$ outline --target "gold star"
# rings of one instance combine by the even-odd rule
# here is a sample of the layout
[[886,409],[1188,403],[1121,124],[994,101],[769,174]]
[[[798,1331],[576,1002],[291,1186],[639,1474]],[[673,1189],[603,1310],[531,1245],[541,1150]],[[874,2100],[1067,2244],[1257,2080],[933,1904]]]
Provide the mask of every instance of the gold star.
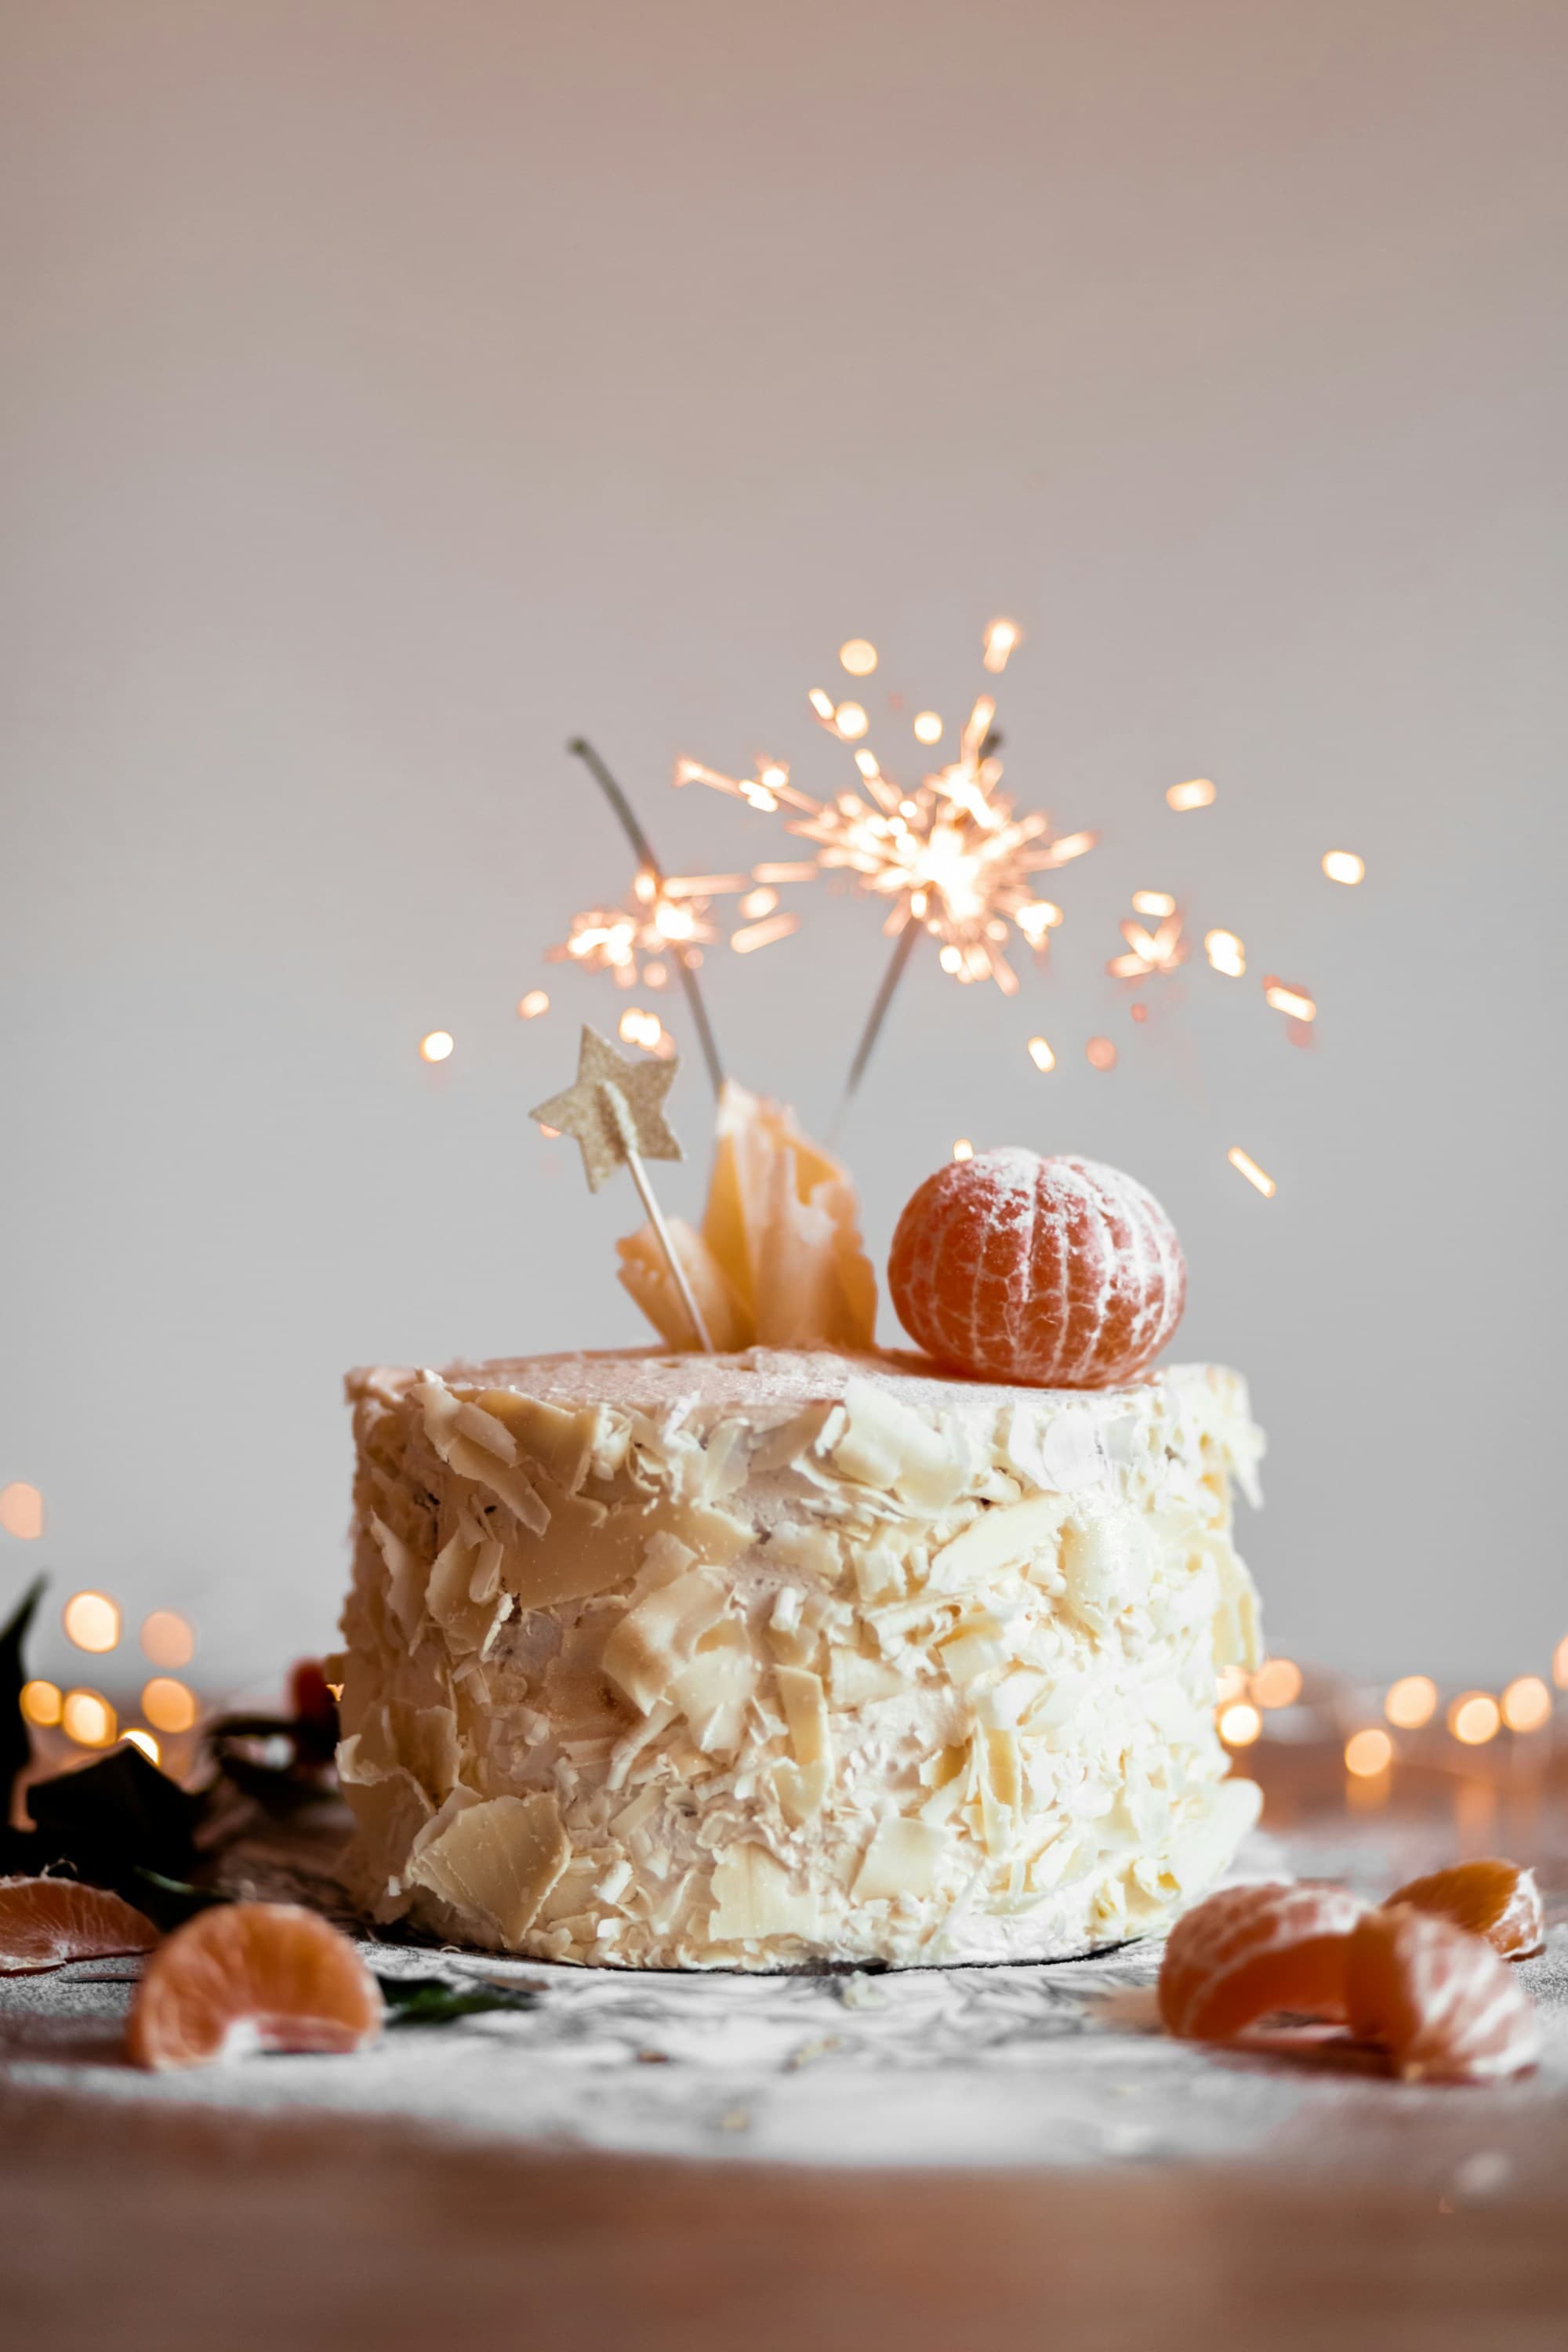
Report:
[[579,1142],[589,1188],[595,1193],[618,1165],[628,1164],[629,1153],[654,1160],[680,1160],[684,1153],[663,1112],[663,1100],[679,1066],[678,1058],[631,1063],[589,1025],[583,1024],[577,1077],[571,1087],[530,1112],[531,1118],[574,1137]]

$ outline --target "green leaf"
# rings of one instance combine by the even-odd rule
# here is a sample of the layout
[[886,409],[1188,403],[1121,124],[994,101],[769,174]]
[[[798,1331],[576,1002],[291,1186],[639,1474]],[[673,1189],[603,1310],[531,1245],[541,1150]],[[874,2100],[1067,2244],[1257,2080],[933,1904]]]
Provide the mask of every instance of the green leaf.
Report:
[[227,1905],[237,1899],[230,1895],[195,1885],[140,1865],[131,1871],[128,1897],[165,1933],[203,1911]]
[[445,2025],[470,2016],[497,2011],[526,2011],[537,2007],[539,1995],[531,1986],[505,1986],[493,1981],[467,1979],[460,1983],[436,1977],[404,1978],[376,1975],[390,2014],[390,2024]]

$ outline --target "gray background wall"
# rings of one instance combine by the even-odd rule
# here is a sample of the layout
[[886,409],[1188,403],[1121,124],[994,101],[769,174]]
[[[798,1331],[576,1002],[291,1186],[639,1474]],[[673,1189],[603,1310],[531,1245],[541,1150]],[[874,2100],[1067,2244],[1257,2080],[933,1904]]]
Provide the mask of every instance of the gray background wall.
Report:
[[[887,763],[910,770],[909,709],[962,710],[984,620],[1010,611],[1029,634],[1004,684],[1009,784],[1106,845],[1060,882],[1069,923],[1013,1003],[915,969],[847,1141],[879,1258],[902,1198],[962,1133],[1125,1162],[1166,1199],[1188,1246],[1194,1301],[1178,1347],[1246,1367],[1272,1440],[1268,1514],[1246,1531],[1279,1646],[1340,1664],[1489,1680],[1542,1664],[1568,1622],[1558,1528],[1563,549],[1566,16],[1559,5],[518,5],[26,0],[4,12],[4,836],[0,877],[0,1472],[46,1491],[46,1541],[0,1540],[0,1602],[32,1568],[196,1616],[206,1680],[248,1680],[329,1634],[342,1572],[346,1363],[635,1340],[611,1258],[630,1196],[594,1200],[524,1114],[570,1073],[577,1018],[615,1019],[610,986],[542,966],[571,910],[625,886],[629,860],[561,748],[581,728],[625,773],[672,862],[718,867],[788,852],[761,819],[666,782],[678,750],[741,766],[765,747],[820,787],[843,772],[800,699],[851,632],[884,649],[869,702]],[[817,896],[796,941],[707,968],[716,1021],[736,1067],[822,1122],[885,953],[871,908]],[[1103,966],[1133,887],[1170,887],[1321,1001],[1316,1050],[1295,1052],[1253,991],[1189,965],[1138,1034]],[[1212,812],[1173,818],[1163,787],[1197,772],[1220,786]],[[1368,859],[1362,890],[1334,889],[1317,864],[1336,845]],[[1225,1163],[1237,1140],[1279,1180],[1266,1204]],[[676,1102],[700,1148],[705,1099],[693,1062]],[[512,1005],[542,980],[557,1010],[525,1026]],[[436,1024],[458,1041],[439,1074],[416,1050]],[[1107,1076],[1081,1058],[1098,1029],[1124,1049]],[[1047,1079],[1023,1055],[1040,1029],[1061,1056]],[[701,1148],[666,1197],[696,1205]]]

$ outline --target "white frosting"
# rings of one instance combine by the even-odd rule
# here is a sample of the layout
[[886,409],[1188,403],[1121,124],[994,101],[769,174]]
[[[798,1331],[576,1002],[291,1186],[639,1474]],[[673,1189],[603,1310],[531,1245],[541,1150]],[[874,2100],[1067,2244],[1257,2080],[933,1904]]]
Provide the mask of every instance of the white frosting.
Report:
[[1113,1391],[1050,1391],[939,1378],[917,1359],[755,1349],[733,1356],[566,1356],[351,1376],[358,1449],[354,1583],[344,1617],[342,1785],[359,1820],[359,1871],[377,1916],[409,1916],[455,1940],[536,1956],[629,1966],[772,1966],[1047,1958],[1154,1930],[1221,1873],[1258,1806],[1251,1783],[1229,1780],[1213,1722],[1215,1668],[1258,1662],[1256,1593],[1229,1541],[1229,1477],[1253,1490],[1260,1445],[1239,1377],[1214,1367],[1174,1367]]

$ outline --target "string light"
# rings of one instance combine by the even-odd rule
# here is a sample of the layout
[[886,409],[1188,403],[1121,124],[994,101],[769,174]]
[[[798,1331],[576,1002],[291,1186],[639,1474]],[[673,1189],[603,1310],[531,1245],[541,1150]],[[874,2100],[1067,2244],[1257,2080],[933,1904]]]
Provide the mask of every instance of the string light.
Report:
[[1328,878],[1346,886],[1357,885],[1364,878],[1365,869],[1364,861],[1356,854],[1345,851],[1330,851],[1323,856],[1321,862],[1322,871]]
[[1023,633],[1016,624],[1005,618],[996,618],[988,625],[984,634],[983,657],[984,666],[988,673],[999,674],[1005,669],[1011,654],[1022,641]]
[[1523,1675],[1511,1681],[1501,1695],[1500,1710],[1503,1721],[1510,1731],[1524,1734],[1539,1730],[1550,1720],[1553,1708],[1552,1694],[1544,1681],[1535,1675]]
[[1056,1067],[1056,1056],[1047,1041],[1042,1036],[1037,1035],[1028,1040],[1027,1052],[1037,1069],[1043,1073],[1048,1073]]
[[931,746],[940,740],[943,731],[943,722],[937,712],[927,710],[917,714],[913,721],[913,731],[917,740],[923,745]]
[[1426,1726],[1436,1713],[1439,1695],[1436,1684],[1425,1675],[1413,1675],[1397,1679],[1389,1688],[1384,1698],[1384,1710],[1388,1721],[1399,1728],[1415,1729]]
[[850,675],[858,677],[870,675],[877,668],[879,656],[876,647],[868,641],[862,638],[852,638],[840,646],[838,656],[841,667]]
[[194,1631],[187,1622],[175,1612],[156,1610],[144,1620],[140,1630],[140,1642],[143,1654],[153,1664],[167,1668],[177,1668],[189,1663],[195,1654],[195,1641]]
[[1245,948],[1242,941],[1235,933],[1216,928],[1205,935],[1205,948],[1211,966],[1222,974],[1239,978],[1246,973]]
[[421,1039],[419,1048],[420,1055],[426,1063],[433,1064],[443,1062],[451,1055],[454,1050],[455,1041],[451,1034],[444,1030],[437,1030],[427,1034]]
[[62,1622],[68,1637],[76,1647],[91,1654],[104,1654],[113,1650],[120,1641],[121,1629],[121,1612],[115,1601],[99,1592],[89,1591],[76,1593],[68,1600],[62,1611]]
[[1240,1147],[1233,1146],[1226,1152],[1227,1160],[1266,1198],[1274,1198],[1277,1189],[1276,1181]]
[[142,1711],[153,1728],[165,1733],[177,1734],[190,1730],[198,1719],[199,1709],[195,1696],[186,1685],[174,1678],[159,1676],[148,1681],[142,1692]]
[[1170,786],[1165,795],[1169,807],[1180,814],[1210,806],[1215,799],[1215,787],[1210,780],[1197,779]]
[[150,1731],[138,1727],[132,1727],[122,1732],[121,1737],[123,1743],[134,1747],[153,1765],[158,1765],[162,1759],[159,1741]]
[[1085,1049],[1086,1056],[1091,1067],[1101,1072],[1108,1072],[1115,1067],[1118,1060],[1117,1049],[1112,1040],[1101,1035],[1095,1035],[1088,1040]]
[[1373,1779],[1388,1769],[1394,1757],[1394,1744],[1387,1732],[1378,1727],[1369,1727],[1354,1733],[1345,1743],[1343,1759],[1347,1771],[1358,1779]]
[[549,1011],[551,1000],[547,991],[537,988],[526,992],[519,1002],[517,1008],[518,1016],[525,1020],[533,1020],[542,1016]]
[[0,1526],[7,1534],[23,1540],[32,1540],[42,1537],[44,1522],[44,1505],[41,1491],[26,1482],[14,1481],[0,1489]]
[[75,1744],[92,1748],[108,1747],[114,1741],[117,1731],[117,1720],[114,1707],[101,1695],[85,1688],[77,1688],[67,1693],[62,1703],[61,1724],[66,1734]]
[[60,1722],[62,1708],[62,1695],[58,1686],[48,1680],[31,1679],[25,1683],[19,1696],[20,1711],[29,1723],[41,1727],[55,1727]]
[[1447,1711],[1447,1726],[1453,1737],[1465,1745],[1482,1745],[1495,1737],[1500,1727],[1501,1716],[1498,1702],[1490,1694],[1471,1691],[1456,1699]]
[[1303,992],[1287,986],[1273,979],[1265,982],[1264,992],[1266,1002],[1274,1009],[1300,1021],[1310,1022],[1315,1019],[1317,1008],[1314,1000]]
[[1262,1717],[1258,1708],[1247,1701],[1237,1701],[1225,1707],[1219,1717],[1218,1728],[1221,1738],[1229,1746],[1237,1747],[1250,1745],[1259,1738],[1262,1728]]
[[966,1161],[973,1158],[973,1143],[966,1138],[960,1138],[953,1143],[952,1156],[954,1161]]
[[1265,1709],[1276,1709],[1291,1706],[1300,1696],[1303,1679],[1301,1670],[1293,1661],[1284,1657],[1268,1658],[1250,1679],[1250,1696],[1257,1705]]

